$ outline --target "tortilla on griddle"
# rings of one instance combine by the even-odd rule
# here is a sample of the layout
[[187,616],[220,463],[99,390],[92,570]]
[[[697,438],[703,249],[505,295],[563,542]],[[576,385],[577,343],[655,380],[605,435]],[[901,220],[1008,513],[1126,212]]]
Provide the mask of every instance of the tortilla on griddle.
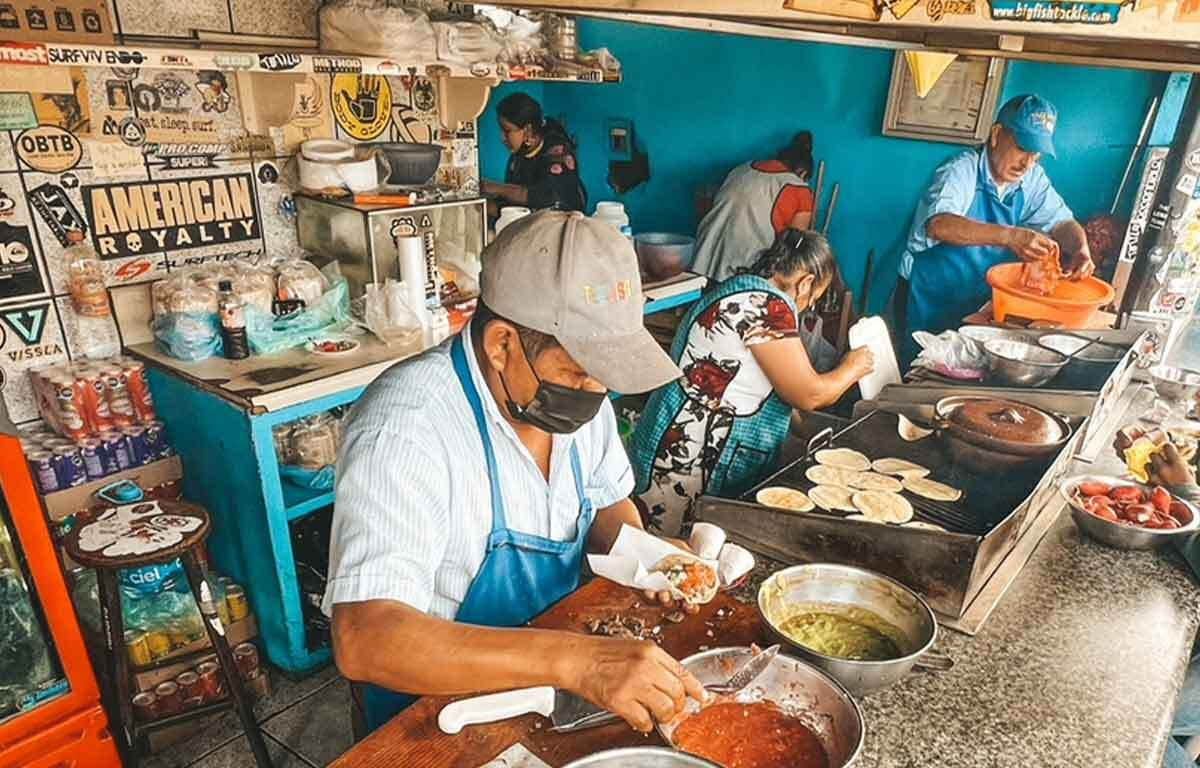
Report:
[[761,489],[756,495],[756,502],[762,505],[788,511],[807,512],[813,510],[815,506],[811,499],[801,491],[795,489],[779,486]]
[[950,502],[956,501],[962,497],[962,492],[954,487],[923,477],[906,477],[902,480],[905,489],[915,494],[935,501]]
[[675,597],[692,604],[706,604],[716,596],[719,586],[718,574],[713,567],[694,556],[683,553],[664,556],[650,572],[664,574],[672,586],[672,592]]
[[861,453],[851,449],[839,448],[837,449],[824,449],[816,452],[815,457],[816,461],[823,465],[853,471],[865,471],[870,469],[871,463],[869,459]]
[[872,469],[877,473],[902,477],[924,477],[931,473],[929,469],[904,459],[894,458],[884,458],[872,461]]
[[842,511],[853,512],[858,510],[853,503],[853,493],[849,488],[833,485],[818,485],[808,491],[809,498],[818,506],[828,511]]
[[856,472],[849,475],[848,482],[850,487],[858,490],[879,491],[898,493],[903,490],[903,485],[900,480],[887,475],[870,472]]
[[852,501],[857,510],[874,521],[892,523],[905,523],[912,519],[914,512],[910,502],[899,494],[882,491],[860,491],[853,494]]
[[853,472],[835,467],[817,464],[807,468],[805,474],[806,478],[816,485],[839,486],[845,488],[850,488],[850,477]]

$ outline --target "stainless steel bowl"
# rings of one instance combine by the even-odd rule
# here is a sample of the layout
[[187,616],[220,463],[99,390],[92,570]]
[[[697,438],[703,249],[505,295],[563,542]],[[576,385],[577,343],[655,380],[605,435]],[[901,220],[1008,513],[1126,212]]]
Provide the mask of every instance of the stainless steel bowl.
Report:
[[1089,339],[1069,334],[1054,333],[1041,335],[1037,340],[1037,344],[1042,347],[1070,357],[1075,361],[1110,365],[1119,362],[1124,356],[1125,352],[1115,345],[1093,343]]
[[665,747],[630,747],[606,750],[577,760],[567,764],[564,768],[663,768],[721,768],[716,764],[701,758]]
[[1148,487],[1123,478],[1100,475],[1085,475],[1069,478],[1060,484],[1060,492],[1068,504],[1073,519],[1082,532],[1102,543],[1115,548],[1131,550],[1149,550],[1165,545],[1177,537],[1189,535],[1200,527],[1200,518],[1194,505],[1181,499],[1175,499],[1184,503],[1191,513],[1191,522],[1173,530],[1158,530],[1108,521],[1089,513],[1083,508],[1077,489],[1079,484],[1086,481],[1097,481],[1112,486],[1130,486],[1144,489]]
[[1160,398],[1176,403],[1182,403],[1195,399],[1200,390],[1200,373],[1190,370],[1167,365],[1156,365],[1148,370],[1156,393]]
[[994,378],[1007,385],[1014,386],[1035,387],[1045,383],[1055,377],[1069,361],[1068,357],[1056,351],[1039,347],[1030,343],[1004,339],[994,339],[984,344],[984,350],[989,362],[989,371]]
[[1030,341],[1030,337],[1022,332],[1010,329],[993,326],[973,325],[959,327],[958,333],[971,341],[977,349],[979,354],[983,354],[983,346],[989,341],[997,339],[1026,342]]
[[[806,661],[780,652],[752,684],[734,696],[737,701],[747,703],[764,700],[773,702],[785,712],[798,718],[814,732],[821,741],[829,760],[829,768],[846,768],[854,763],[862,748],[865,733],[862,712],[848,691],[832,677]],[[732,671],[748,660],[755,651],[746,647],[711,649],[685,658],[681,662],[704,686],[726,682]],[[683,716],[673,722],[657,724],[658,732],[668,744],[674,745],[674,731],[687,717]],[[687,706],[689,716],[699,710],[699,704],[689,699]]]
[[[927,603],[913,591],[887,576],[852,566],[816,563],[793,566],[774,573],[760,586],[757,602],[759,613],[771,636],[797,654],[826,671],[855,694],[865,694],[891,686],[905,676],[934,645],[937,637],[937,623]],[[896,627],[904,636],[903,656],[887,661],[852,660],[823,655],[797,643],[782,633],[776,622],[784,621],[804,605],[827,609],[854,607],[870,611]]]

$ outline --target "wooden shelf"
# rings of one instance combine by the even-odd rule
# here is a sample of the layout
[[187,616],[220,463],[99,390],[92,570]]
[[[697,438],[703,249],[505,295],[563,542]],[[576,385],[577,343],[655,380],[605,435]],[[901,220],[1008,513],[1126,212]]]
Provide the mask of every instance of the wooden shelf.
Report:
[[560,62],[554,69],[537,66],[508,65],[498,62],[470,65],[439,61],[398,61],[382,57],[272,48],[225,45],[215,48],[210,44],[164,46],[131,44],[115,46],[56,43],[43,43],[49,65],[107,69],[114,66],[133,69],[210,70],[275,74],[310,73],[349,73],[371,75],[417,75],[474,79],[493,83],[501,81],[543,81],[593,83],[619,82],[619,75],[612,75],[599,68],[587,69],[571,62]]

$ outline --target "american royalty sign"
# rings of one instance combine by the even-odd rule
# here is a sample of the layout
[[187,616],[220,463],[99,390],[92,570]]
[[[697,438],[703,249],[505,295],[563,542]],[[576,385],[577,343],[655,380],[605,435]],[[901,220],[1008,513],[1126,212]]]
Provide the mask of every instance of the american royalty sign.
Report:
[[96,252],[104,259],[115,259],[149,253],[187,249],[256,239],[260,238],[260,223],[250,173],[187,179],[88,186],[84,188],[84,202]]

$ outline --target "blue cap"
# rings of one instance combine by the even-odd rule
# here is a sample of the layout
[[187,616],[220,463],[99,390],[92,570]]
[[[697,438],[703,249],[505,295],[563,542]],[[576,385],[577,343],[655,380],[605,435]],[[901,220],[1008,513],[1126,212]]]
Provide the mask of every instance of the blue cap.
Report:
[[1035,94],[1022,94],[1011,99],[1001,108],[996,121],[1011,133],[1019,147],[1026,152],[1035,152],[1056,157],[1053,141],[1053,136],[1058,118],[1058,112],[1052,103]]

